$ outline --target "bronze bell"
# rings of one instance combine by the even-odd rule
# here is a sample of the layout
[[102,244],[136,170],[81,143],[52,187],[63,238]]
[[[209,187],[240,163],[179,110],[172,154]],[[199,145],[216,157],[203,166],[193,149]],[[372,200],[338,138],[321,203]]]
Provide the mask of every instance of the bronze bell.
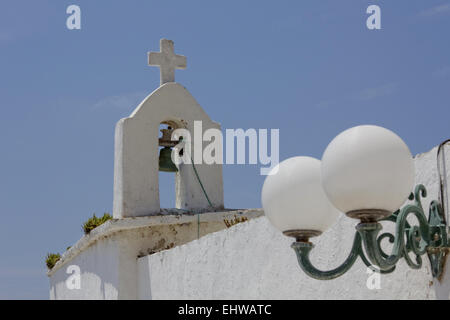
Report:
[[164,147],[160,150],[159,157],[159,171],[168,172],[177,172],[178,170],[176,166],[171,159],[172,147],[176,146],[178,142],[170,140],[173,130],[170,126],[166,129],[161,129],[162,136],[159,140],[159,145]]
[[159,159],[159,171],[168,172],[178,172],[178,170],[176,166],[173,162],[171,158],[172,148],[170,147],[165,147],[160,150]]

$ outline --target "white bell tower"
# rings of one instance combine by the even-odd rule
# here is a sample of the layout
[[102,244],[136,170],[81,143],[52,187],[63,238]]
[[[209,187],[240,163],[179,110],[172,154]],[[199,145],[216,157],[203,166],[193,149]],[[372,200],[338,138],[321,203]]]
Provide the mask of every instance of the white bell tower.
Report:
[[[184,87],[174,81],[176,68],[186,69],[186,57],[174,54],[174,46],[171,40],[161,39],[160,44],[161,52],[149,52],[149,65],[160,67],[161,85],[147,97],[140,104],[128,118],[123,118],[117,123],[115,131],[114,201],[113,210],[114,218],[145,216],[160,213],[159,190],[159,149],[158,140],[160,124],[169,124],[173,129],[182,128],[187,129],[193,138],[194,134],[194,123],[200,121],[203,131],[212,128],[220,130],[220,125],[212,121],[193,97]],[[219,209],[224,208],[222,164],[181,164],[175,174],[175,188],[176,208],[188,210],[213,209]],[[203,139],[195,139],[191,142],[192,150],[203,149]]]

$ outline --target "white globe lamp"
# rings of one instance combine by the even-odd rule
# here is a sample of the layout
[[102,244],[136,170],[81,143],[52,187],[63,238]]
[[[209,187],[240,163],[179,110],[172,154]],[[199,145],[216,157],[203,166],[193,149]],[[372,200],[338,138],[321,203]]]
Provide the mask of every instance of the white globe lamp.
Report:
[[409,149],[403,140],[390,130],[375,125],[363,125],[348,129],[333,139],[323,154],[321,168],[321,175],[323,187],[330,201],[336,208],[345,213],[350,217],[359,219],[363,221],[374,221],[390,215],[403,204],[411,192],[414,184],[415,177],[414,162]]
[[278,164],[267,177],[264,183],[262,191],[262,203],[265,214],[274,226],[288,236],[294,237],[299,241],[307,241],[311,237],[319,235],[335,223],[340,213],[329,201],[322,187],[321,180],[321,164],[320,160],[309,157],[292,157]]

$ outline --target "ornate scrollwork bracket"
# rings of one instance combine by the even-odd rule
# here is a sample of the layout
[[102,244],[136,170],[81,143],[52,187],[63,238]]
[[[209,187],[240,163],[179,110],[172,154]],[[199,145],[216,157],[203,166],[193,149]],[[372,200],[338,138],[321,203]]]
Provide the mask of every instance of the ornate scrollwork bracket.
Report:
[[[378,221],[390,221],[395,223],[395,234],[387,232],[379,234],[383,226],[376,220],[365,219],[356,226],[356,232],[350,254],[340,266],[332,270],[322,271],[314,267],[309,258],[310,253],[314,246],[307,238],[299,238],[291,246],[296,252],[299,264],[305,273],[314,279],[327,280],[337,278],[350,269],[359,256],[367,267],[382,273],[389,273],[393,272],[398,261],[403,258],[412,269],[419,269],[422,265],[422,256],[427,253],[431,266],[433,277],[437,278],[441,277],[446,257],[450,250],[446,224],[444,219],[441,204],[437,201],[431,201],[428,218],[425,216],[421,200],[427,193],[425,187],[421,184],[416,186],[415,191],[408,198],[415,203],[406,205],[391,215]],[[381,244],[385,238],[392,244],[392,250],[390,255],[383,251]],[[406,219],[411,215],[416,218],[418,225],[411,225]]]

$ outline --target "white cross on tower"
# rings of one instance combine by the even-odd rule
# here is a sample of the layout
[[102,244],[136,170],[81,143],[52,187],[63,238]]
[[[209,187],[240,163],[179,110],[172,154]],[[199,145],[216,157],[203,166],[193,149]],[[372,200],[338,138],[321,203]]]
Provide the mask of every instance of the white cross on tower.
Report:
[[175,69],[186,69],[186,57],[181,55],[176,55],[174,52],[174,43],[172,40],[162,39],[160,41],[160,52],[148,52],[148,64],[151,66],[160,66],[160,85],[169,82],[175,82]]

